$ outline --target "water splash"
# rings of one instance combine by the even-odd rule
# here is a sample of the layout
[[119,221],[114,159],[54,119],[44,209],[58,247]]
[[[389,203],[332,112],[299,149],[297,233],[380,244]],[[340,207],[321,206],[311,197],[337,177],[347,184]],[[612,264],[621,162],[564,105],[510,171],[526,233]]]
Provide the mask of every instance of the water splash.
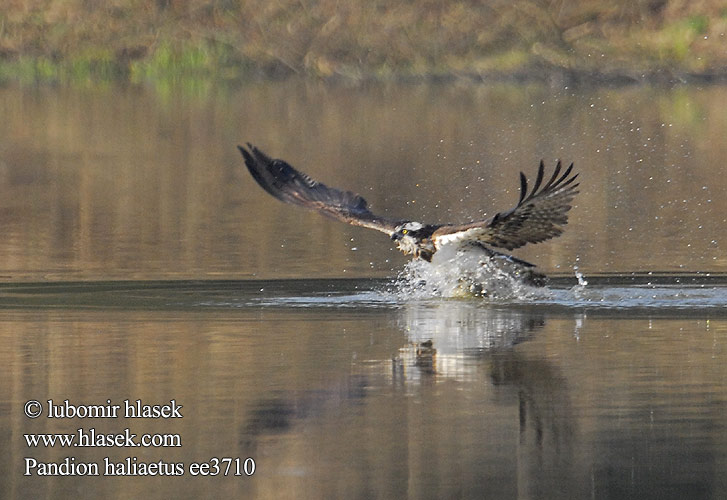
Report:
[[401,271],[391,290],[394,300],[402,302],[442,298],[476,299],[480,302],[515,305],[519,304],[584,308],[613,309],[670,309],[723,307],[727,300],[727,289],[724,285],[716,286],[686,286],[677,282],[673,285],[619,285],[610,282],[590,284],[577,265],[573,267],[576,283],[565,287],[561,285],[533,286],[530,279],[522,274],[531,270],[506,259],[492,258],[471,252],[457,252],[430,264],[423,261],[412,261]]
[[410,261],[400,273],[395,283],[398,297],[403,300],[433,298],[437,297],[450,298],[482,298],[493,301],[500,301],[531,298],[540,294],[540,286],[535,286],[543,283],[544,277],[522,262],[501,254],[485,253],[484,249],[461,248],[451,252],[438,251],[431,263],[420,260]]
[[588,282],[583,274],[579,271],[579,267],[575,264],[573,267],[575,277],[578,282],[568,291],[574,299],[588,299],[588,292],[586,288],[588,284]]
[[586,280],[584,275],[579,271],[579,267],[576,265],[574,266],[573,267],[575,276],[578,282],[576,286],[579,286],[584,288],[588,285],[588,281]]

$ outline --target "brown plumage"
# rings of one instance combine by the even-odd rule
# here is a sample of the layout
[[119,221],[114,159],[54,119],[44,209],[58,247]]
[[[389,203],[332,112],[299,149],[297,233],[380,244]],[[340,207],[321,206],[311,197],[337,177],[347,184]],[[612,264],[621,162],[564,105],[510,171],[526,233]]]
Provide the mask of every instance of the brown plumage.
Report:
[[341,191],[314,180],[307,175],[297,170],[282,160],[270,158],[257,148],[248,144],[249,151],[242,146],[238,147],[243,156],[247,167],[253,177],[263,189],[279,200],[317,211],[324,215],[352,224],[379,230],[391,235],[402,221],[376,216],[368,210],[368,204],[364,198],[350,191]]
[[248,144],[248,149],[238,145],[250,173],[260,186],[273,196],[284,202],[296,204],[350,224],[371,228],[386,233],[397,242],[401,251],[429,261],[442,246],[452,244],[463,246],[475,244],[512,250],[528,243],[538,243],[560,235],[568,220],[567,215],[579,184],[575,182],[579,174],[572,174],[573,163],[561,175],[562,165],[559,161],[549,180],[543,184],[545,167],[541,160],[534,187],[529,191],[526,175],[520,174],[521,188],[520,197],[516,206],[489,219],[465,224],[426,224],[400,219],[394,219],[378,216],[371,212],[365,199],[350,191],[342,191],[318,182],[279,159],[271,159],[256,147]]
[[534,187],[528,195],[527,177],[521,171],[521,192],[518,204],[512,209],[502,213],[497,213],[492,219],[461,225],[445,225],[437,229],[433,235],[435,242],[439,240],[442,244],[456,241],[475,240],[488,245],[512,250],[528,243],[538,243],[560,235],[568,221],[567,214],[571,207],[570,203],[578,192],[576,180],[578,174],[571,175],[573,163],[559,176],[562,166],[559,160],[549,181],[541,187],[544,174],[544,165],[541,161]]

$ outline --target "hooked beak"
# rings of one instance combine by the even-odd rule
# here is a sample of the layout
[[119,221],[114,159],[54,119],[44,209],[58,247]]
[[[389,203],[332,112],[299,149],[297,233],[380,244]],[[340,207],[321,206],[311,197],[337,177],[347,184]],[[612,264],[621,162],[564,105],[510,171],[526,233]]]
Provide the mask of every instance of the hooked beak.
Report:
[[399,233],[394,232],[391,236],[391,240],[396,241],[400,240],[402,237]]

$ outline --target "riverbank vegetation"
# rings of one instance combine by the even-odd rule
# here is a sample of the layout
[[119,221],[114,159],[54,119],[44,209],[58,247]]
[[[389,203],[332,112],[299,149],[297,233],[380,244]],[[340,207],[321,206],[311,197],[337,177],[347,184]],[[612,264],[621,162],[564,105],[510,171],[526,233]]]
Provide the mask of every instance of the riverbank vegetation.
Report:
[[113,0],[104,3],[84,0],[5,0],[0,8],[0,80],[70,82],[123,79],[134,82],[196,78],[234,80],[265,77],[282,78],[297,74],[324,79],[362,80],[443,79],[637,82],[727,79],[727,4],[722,0],[522,0],[518,1],[488,0],[353,0],[345,3],[332,0]]

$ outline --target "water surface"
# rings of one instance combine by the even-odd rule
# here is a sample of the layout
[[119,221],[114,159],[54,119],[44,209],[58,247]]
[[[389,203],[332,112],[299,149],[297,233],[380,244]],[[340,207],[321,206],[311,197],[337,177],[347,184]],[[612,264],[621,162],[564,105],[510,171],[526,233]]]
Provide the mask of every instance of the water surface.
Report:
[[548,89],[535,86],[378,86],[346,88],[292,81],[199,92],[156,93],[145,88],[56,89],[0,89],[0,219],[5,237],[0,242],[0,275],[6,280],[373,277],[392,277],[407,261],[384,235],[352,227],[276,202],[251,181],[235,146],[248,140],[330,185],[355,190],[367,198],[376,213],[428,222],[467,222],[509,208],[517,201],[519,170],[534,176],[541,158],[552,168],[558,158],[576,165],[582,184],[566,233],[556,240],[517,251],[519,257],[536,262],[544,272],[570,274],[575,264],[586,274],[643,271],[685,272],[692,271],[727,272],[723,238],[727,211],[727,178],[722,174],[727,150],[727,88]]
[[[565,281],[550,290],[570,300],[547,304],[434,299],[415,300],[393,294],[389,282],[365,280],[293,280],[246,282],[154,282],[52,285],[28,284],[3,287],[0,301],[6,305],[0,327],[3,344],[4,405],[5,489],[15,496],[60,497],[86,495],[128,498],[144,495],[200,497],[213,488],[218,494],[269,497],[369,496],[427,498],[454,497],[518,497],[675,498],[685,492],[691,497],[718,498],[724,495],[726,374],[727,315],[712,299],[727,296],[725,285],[654,285],[646,289],[663,296],[701,292],[688,309],[660,304],[644,308],[639,300],[641,287],[595,283],[589,286],[592,296],[622,293],[622,305],[591,304]],[[137,456],[139,461],[163,461],[186,464],[215,457],[253,457],[257,468],[253,477],[184,477],[27,478],[21,475],[25,456],[52,462],[71,456],[90,462]],[[27,419],[21,409],[27,399],[101,403],[140,399],[160,403],[173,399],[183,405],[183,420],[171,421]],[[27,448],[23,434],[75,432],[79,427],[112,433],[129,427],[135,432],[176,433],[182,438],[182,448],[112,448],[100,449]],[[71,304],[59,304],[59,293]]]
[[[65,88],[0,88],[0,165],[0,377],[1,490],[10,498],[194,498],[207,497],[310,498],[717,498],[727,497],[727,312],[727,261],[724,250],[727,179],[722,173],[727,144],[727,88],[552,89],[530,86],[375,86],[347,88],[291,81],[231,89]],[[563,237],[517,252],[552,276],[551,285],[505,298],[452,299],[401,284],[406,261],[384,235],[336,223],[273,200],[248,178],[234,145],[249,140],[331,185],[360,191],[380,213],[435,222],[467,221],[505,209],[517,200],[518,171],[534,174],[539,159],[574,161],[582,177],[582,188]],[[31,419],[23,414],[27,401],[104,405],[139,400],[152,404],[183,404],[181,419]],[[26,457],[46,462],[160,462],[183,464],[184,476],[24,477]],[[77,433],[79,428],[103,433],[176,434],[182,447],[28,447],[25,434]],[[255,459],[255,475],[193,477],[192,464],[225,458]]]

